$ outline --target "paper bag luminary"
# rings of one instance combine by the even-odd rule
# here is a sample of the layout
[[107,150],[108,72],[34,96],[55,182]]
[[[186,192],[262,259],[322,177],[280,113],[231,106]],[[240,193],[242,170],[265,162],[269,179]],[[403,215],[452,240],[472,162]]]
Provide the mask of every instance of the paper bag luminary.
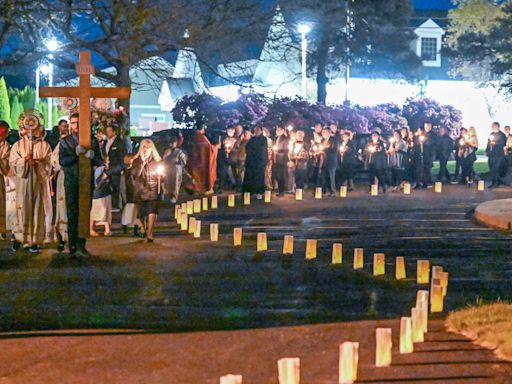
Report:
[[338,384],[353,384],[357,380],[357,376],[359,356],[359,342],[345,342],[340,345],[339,368],[339,377]]
[[228,197],[228,207],[235,207],[235,195],[233,194],[229,194]]
[[342,198],[346,198],[347,196],[347,186],[341,186],[340,189],[340,197]]
[[296,189],[295,194],[295,199],[298,201],[302,201],[303,197],[303,190],[301,189]]
[[211,201],[211,209],[217,209],[218,207],[218,197],[216,196],[212,196]]
[[354,256],[353,267],[355,270],[364,268],[364,252],[363,248],[355,248],[354,251]]
[[251,203],[251,196],[249,192],[245,192],[244,195],[244,205],[250,205]]
[[278,372],[279,384],[300,384],[300,358],[283,358],[278,360]]
[[267,251],[267,234],[263,232],[259,232],[258,234],[257,232],[257,250],[258,252]]
[[335,243],[333,244],[332,253],[332,264],[342,264],[342,243]]
[[306,242],[306,259],[310,260],[311,259],[315,259],[317,256],[317,240],[309,239]]
[[284,238],[283,251],[283,255],[292,255],[294,251],[294,237],[291,235],[285,235]]
[[412,330],[412,319],[409,317],[402,317],[400,325],[400,337],[399,352],[402,354],[412,353],[414,348],[413,349]]
[[209,208],[209,204],[208,204],[209,202],[207,197],[203,197],[205,198],[202,198],[202,209],[203,211],[207,211]]
[[375,365],[378,367],[386,367],[391,365],[392,353],[392,332],[391,328],[376,328],[376,360]]
[[219,226],[217,223],[214,223],[210,224],[210,241],[215,242],[219,241],[218,240]]
[[196,199],[194,200],[193,201],[193,209],[194,213],[200,213],[201,211],[201,199]]
[[233,230],[234,246],[241,246],[242,244],[242,228],[234,228]]
[[403,256],[397,256],[396,259],[395,272],[395,276],[397,280],[401,280],[406,278],[405,260]]
[[429,260],[418,260],[417,263],[417,283],[420,284],[427,284],[429,283],[430,275],[430,264]]
[[385,273],[385,254],[381,253],[375,253],[374,255],[373,272],[374,276],[378,276],[386,274]]

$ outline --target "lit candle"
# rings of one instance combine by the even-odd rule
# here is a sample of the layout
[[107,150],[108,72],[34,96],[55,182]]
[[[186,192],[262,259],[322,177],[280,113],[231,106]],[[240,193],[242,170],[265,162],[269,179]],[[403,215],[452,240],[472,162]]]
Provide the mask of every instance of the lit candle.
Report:
[[266,203],[270,203],[271,201],[271,191],[265,191],[264,196],[264,202]]
[[396,259],[396,265],[395,276],[397,280],[406,279],[405,260],[403,256],[397,256]]
[[437,193],[441,193],[442,191],[442,183],[440,182],[435,182],[435,192]]
[[298,201],[302,201],[303,195],[303,190],[301,189],[296,189],[295,195],[295,199]]
[[218,207],[218,197],[216,196],[212,196],[211,207],[213,209],[217,209]]
[[360,269],[362,269],[364,266],[364,259],[363,261],[364,256],[364,252],[363,248],[355,248],[354,251],[354,258],[353,267],[355,270]]
[[200,213],[201,211],[201,199],[195,199],[193,202],[194,207],[193,208],[194,213]]
[[413,349],[412,332],[412,321],[411,317],[402,317],[400,324],[400,337],[399,352],[402,354],[412,353],[414,348]]
[[242,228],[234,228],[233,230],[234,246],[241,246],[242,244]]
[[386,367],[391,365],[392,355],[392,332],[391,328],[376,328],[376,360],[375,365],[378,367]]
[[418,260],[417,263],[417,283],[420,284],[429,284],[430,266],[429,260]]
[[403,190],[404,194],[409,195],[411,194],[411,187],[410,183],[404,183],[404,187]]
[[285,235],[284,238],[283,251],[283,255],[292,255],[294,250],[294,237],[291,235]]
[[342,262],[342,243],[334,243],[332,249],[332,264],[341,264]]
[[251,201],[251,197],[250,192],[245,192],[244,195],[244,205],[250,205]]
[[257,250],[258,252],[267,251],[267,234],[263,232],[259,232],[258,234],[257,232]]
[[215,242],[219,241],[218,240],[219,226],[217,223],[214,223],[210,224],[210,241]]
[[315,190],[315,199],[322,199],[322,189],[321,187],[317,187]]
[[279,384],[300,384],[300,358],[283,358],[278,360],[278,370]]
[[306,259],[314,259],[316,258],[317,248],[317,240],[309,239],[307,239],[306,244]]
[[341,186],[340,189],[340,197],[342,198],[346,198],[347,196],[347,186]]
[[235,207],[235,195],[233,194],[229,194],[228,197],[228,207]]
[[359,356],[359,343],[355,342],[345,342],[340,345],[339,373],[338,384],[353,384],[357,380],[357,376]]
[[195,224],[194,237],[195,238],[200,238],[201,236],[201,222],[200,220],[196,220]]
[[384,275],[385,273],[385,254],[381,253],[375,253],[374,255],[373,268],[373,275],[375,276]]
[[220,377],[220,384],[242,384],[242,375],[235,375],[230,374]]

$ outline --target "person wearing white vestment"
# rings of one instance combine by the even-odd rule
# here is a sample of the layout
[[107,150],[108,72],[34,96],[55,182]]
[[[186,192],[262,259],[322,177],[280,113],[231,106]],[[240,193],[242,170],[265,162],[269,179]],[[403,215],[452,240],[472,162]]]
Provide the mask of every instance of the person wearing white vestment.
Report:
[[64,250],[64,245],[68,240],[67,217],[66,200],[65,196],[64,177],[64,171],[59,162],[59,156],[60,142],[52,152],[51,159],[51,164],[53,171],[54,177],[56,177],[56,192],[55,206],[56,204],[54,223],[54,236],[55,240],[58,244],[58,249],[60,252]]
[[0,121],[0,240],[6,240],[8,234],[12,235],[12,231],[14,227],[15,220],[14,185],[14,180],[12,176],[12,172],[9,165],[9,158],[11,147],[9,143],[6,140],[10,128],[7,122],[3,121]]
[[14,230],[15,241],[12,248],[17,251],[21,244],[32,253],[39,253],[41,245],[45,238],[45,200],[50,199],[49,179],[51,168],[50,160],[51,154],[50,145],[44,141],[44,119],[39,112],[30,110],[20,114],[19,125],[21,139],[12,146],[9,159],[10,166],[14,172],[16,188],[16,222]]

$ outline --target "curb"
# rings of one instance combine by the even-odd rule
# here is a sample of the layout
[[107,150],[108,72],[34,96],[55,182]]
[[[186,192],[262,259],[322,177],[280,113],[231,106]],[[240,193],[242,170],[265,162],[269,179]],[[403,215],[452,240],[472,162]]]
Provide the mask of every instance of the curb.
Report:
[[511,231],[512,229],[512,199],[499,199],[501,200],[496,200],[485,202],[477,206],[475,210],[474,216],[477,221],[485,225],[502,230]]

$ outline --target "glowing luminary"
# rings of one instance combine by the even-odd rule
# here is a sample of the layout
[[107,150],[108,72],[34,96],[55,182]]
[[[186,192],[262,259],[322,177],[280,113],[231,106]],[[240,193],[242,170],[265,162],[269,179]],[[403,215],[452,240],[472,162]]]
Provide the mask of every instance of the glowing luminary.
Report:
[[234,194],[230,194],[229,196],[228,194],[228,207],[235,207],[235,196]]
[[175,206],[174,215],[174,219],[178,220],[179,213],[181,209],[180,205],[176,204]]
[[315,259],[317,255],[317,240],[309,239],[306,242],[306,259]]
[[217,223],[214,223],[210,224],[210,240],[213,242],[217,242],[218,240],[219,226]]
[[430,270],[430,264],[429,260],[418,260],[417,263],[417,283],[420,284],[428,284],[429,282]]
[[188,229],[188,233],[190,234],[194,234],[195,230],[196,223],[196,219],[193,217],[189,217]]
[[259,252],[263,251],[267,251],[267,234],[263,232],[259,232],[261,233],[257,233],[257,251]]
[[279,384],[300,384],[300,358],[283,358],[278,360],[278,372]]
[[264,202],[266,203],[270,203],[271,201],[271,191],[265,191],[264,196]]
[[188,216],[186,212],[182,212],[181,215],[181,221],[180,226],[181,224],[181,230],[183,231],[187,231],[188,229]]
[[244,195],[244,205],[250,205],[251,203],[251,197],[250,192],[245,192]]
[[340,197],[342,198],[346,198],[347,196],[347,190],[348,192],[347,186],[341,186],[340,189]]
[[402,354],[412,353],[414,349],[413,347],[412,332],[412,319],[409,317],[402,317],[400,325],[400,337],[399,352]]
[[395,272],[395,276],[397,280],[405,279],[406,277],[405,260],[403,256],[397,256],[396,259]]
[[339,384],[350,384],[354,383],[357,379],[358,364],[359,358],[359,343],[355,342],[345,342],[340,345],[339,372]]
[[181,216],[182,210],[181,212],[181,207],[178,207],[176,219],[177,224],[180,225],[181,223]]
[[375,365],[378,367],[386,367],[391,365],[392,355],[392,332],[391,328],[376,328],[376,360]]
[[195,238],[200,238],[201,236],[201,222],[200,220],[196,220],[195,229],[193,236]]
[[295,199],[298,201],[302,201],[303,197],[303,190],[301,189],[296,189],[295,194]]
[[441,285],[443,288],[443,297],[445,297],[447,293],[448,282],[448,278],[449,276],[448,272],[439,272],[438,274],[439,280],[440,278]]
[[378,194],[378,185],[374,184],[372,185],[371,186],[371,196],[377,196]]
[[242,375],[234,375],[230,374],[228,375],[222,376],[220,379],[220,384],[242,384]]
[[216,196],[212,196],[211,201],[211,208],[213,209],[217,209],[218,207],[218,197]]
[[435,182],[434,189],[436,193],[441,193],[442,191],[442,183],[440,182]]
[[376,253],[374,254],[373,267],[373,275],[375,276],[384,275],[385,273],[385,254],[381,253]]
[[410,195],[411,193],[411,187],[410,183],[405,183],[403,187],[403,193],[406,195]]
[[342,262],[342,250],[343,248],[342,243],[334,243],[332,249],[332,264],[341,264]]
[[209,198],[206,197],[202,198],[202,209],[203,211],[207,211],[209,208],[208,199]]
[[234,228],[233,231],[234,246],[241,246],[242,244],[242,228]]
[[433,279],[433,284],[432,282],[430,297],[431,295],[431,313],[438,313],[443,311],[444,303],[443,288],[441,284],[440,283],[439,279]]
[[433,266],[432,269],[432,279],[437,278],[439,277],[439,273],[443,272],[443,267],[441,266]]
[[193,209],[194,213],[200,213],[201,211],[201,199],[195,199],[193,202]]
[[419,290],[417,291],[416,302],[416,307],[419,307],[419,303],[422,301],[426,301],[428,304],[429,300],[429,291],[425,290]]
[[285,255],[292,255],[294,251],[294,237],[291,235],[286,235],[284,236],[283,253]]
[[477,186],[477,190],[480,191],[484,191],[485,187],[485,183],[484,180],[479,180]]
[[425,341],[424,340],[424,336],[422,323],[422,319],[420,315],[420,309],[418,308],[412,308],[411,311],[412,334],[412,339],[414,343],[421,342]]
[[360,269],[364,268],[364,252],[363,248],[355,248],[354,251],[354,257],[353,268],[356,269]]
[[186,204],[186,211],[188,215],[190,215],[194,213],[193,201],[187,201]]
[[322,188],[318,187],[315,190],[315,199],[322,199]]
[[423,333],[427,333],[428,331],[428,301],[424,300],[423,300],[418,303],[417,304],[417,309],[419,310],[420,326]]

